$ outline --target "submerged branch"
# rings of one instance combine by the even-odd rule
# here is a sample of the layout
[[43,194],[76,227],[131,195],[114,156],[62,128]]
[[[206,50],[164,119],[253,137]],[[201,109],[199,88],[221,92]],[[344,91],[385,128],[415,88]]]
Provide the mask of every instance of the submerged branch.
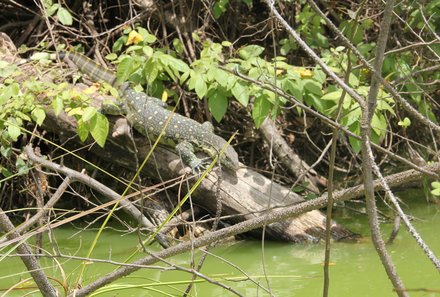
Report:
[[[282,221],[305,213],[310,211],[327,206],[327,195],[324,195],[319,198],[301,203],[296,205],[285,207],[260,216],[214,232],[195,239],[191,242],[185,242],[161,251],[152,256],[148,256],[138,260],[133,263],[135,265],[150,265],[157,262],[159,258],[168,258],[188,251],[192,249],[201,247],[216,241],[222,240],[234,235],[252,230],[274,222]],[[85,286],[81,289],[75,292],[75,296],[85,296],[117,279],[128,275],[140,269],[136,267],[122,267]],[[415,170],[409,170],[388,176],[385,179],[390,186],[396,186],[420,180],[426,176]],[[349,200],[364,195],[364,185],[354,187],[334,192],[334,201],[336,202]],[[427,170],[440,173],[440,163],[434,163],[423,168]],[[377,191],[383,190],[381,183],[375,180],[374,189]]]

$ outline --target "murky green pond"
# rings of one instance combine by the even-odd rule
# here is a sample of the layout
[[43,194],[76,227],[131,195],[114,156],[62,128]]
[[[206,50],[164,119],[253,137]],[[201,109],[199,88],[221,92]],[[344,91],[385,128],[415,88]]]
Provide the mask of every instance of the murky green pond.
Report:
[[[324,243],[313,245],[294,245],[266,242],[263,251],[261,241],[246,241],[217,247],[211,251],[219,258],[209,256],[203,268],[202,273],[236,290],[245,296],[270,296],[265,289],[272,292],[274,296],[322,296]],[[340,219],[342,223],[365,236],[360,243],[336,243],[332,245],[331,288],[331,296],[395,296],[391,286],[368,237],[368,229],[365,218],[352,216]],[[389,248],[403,281],[408,289],[414,289],[410,296],[440,296],[440,274],[428,260],[405,230],[401,230],[394,243]],[[191,278],[188,273],[155,268],[133,274],[102,290],[98,296],[181,296]],[[440,257],[440,206],[426,203],[423,197],[407,193],[405,201],[407,213],[414,216],[413,224],[436,254]],[[101,237],[97,248],[91,257],[122,262],[134,249],[138,241],[136,234],[124,235],[107,229]],[[84,256],[96,231],[79,232],[72,227],[55,230],[56,243],[49,244],[46,237],[46,246],[51,254],[58,248],[64,254]],[[16,258],[5,258],[0,261],[0,295],[12,285],[29,277],[22,263]],[[53,261],[44,258],[42,262],[48,274],[61,281],[63,273],[68,283],[74,283],[81,268],[81,260],[59,259],[59,267],[54,266]],[[231,292],[199,279],[193,291],[193,296],[235,296]],[[114,269],[114,265],[94,263],[87,265],[84,278],[86,283]],[[24,283],[21,289],[7,294],[7,296],[41,296],[35,290],[22,288],[32,286],[32,283]],[[178,265],[189,267],[191,258],[189,253],[169,260]],[[392,224],[383,224],[383,233],[388,235]],[[264,278],[263,261],[267,277]]]

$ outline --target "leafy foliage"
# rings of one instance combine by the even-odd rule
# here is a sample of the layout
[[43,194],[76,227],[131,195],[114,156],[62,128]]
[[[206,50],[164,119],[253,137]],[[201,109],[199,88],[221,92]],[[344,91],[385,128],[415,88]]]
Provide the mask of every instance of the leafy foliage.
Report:
[[63,7],[58,3],[53,3],[52,0],[44,0],[42,2],[45,8],[45,10],[48,16],[52,16],[56,14],[57,17],[60,22],[64,25],[71,26],[73,23],[73,18],[71,14],[67,9]]
[[[233,72],[238,72],[253,79],[275,85],[297,100],[330,117],[335,119],[338,103],[342,99],[342,113],[339,122],[354,133],[359,134],[360,109],[357,103],[337,86],[328,81],[324,72],[318,67],[300,67],[290,64],[287,55],[298,47],[290,38],[280,39],[280,55],[272,59],[265,59],[266,47],[250,43],[236,50],[229,41],[218,43],[208,40],[203,40],[195,31],[192,36],[200,48],[200,57],[190,65],[178,57],[183,51],[184,46],[178,38],[172,41],[173,48],[159,48],[155,45],[157,38],[141,26],[134,29],[126,28],[123,35],[112,45],[113,52],[106,57],[117,65],[117,77],[119,82],[130,80],[136,89],[145,91],[151,95],[160,98],[165,94],[172,100],[178,100],[174,87],[177,83],[192,91],[199,99],[207,101],[207,105],[215,120],[220,122],[226,114],[230,99],[234,99],[248,109],[258,128],[267,116],[279,114],[284,106],[291,104],[288,99],[279,96],[270,91],[237,77]],[[354,55],[347,56],[347,49],[341,46],[332,48],[325,34],[325,22],[306,5],[296,14],[297,29],[304,37],[308,44],[320,51],[322,59],[339,75],[343,76],[349,62],[353,65],[360,63]],[[57,114],[65,109],[79,120],[78,134],[84,141],[90,133],[100,145],[104,145],[108,124],[95,108],[89,106],[83,94],[70,93],[60,85],[53,87],[52,106]],[[396,80],[409,79],[410,83],[404,85],[402,89],[423,114],[436,121],[430,102],[422,97],[419,83],[424,77],[411,77],[416,57],[407,52],[387,55],[384,64],[384,74],[387,78]],[[372,58],[375,43],[366,43],[364,37],[373,26],[371,19],[365,18],[357,18],[356,12],[348,10],[346,14],[350,17],[339,24],[339,28],[358,48],[365,57]],[[385,91],[380,90],[378,97],[378,104],[372,120],[373,141],[379,144],[385,137],[390,117],[395,116],[395,103]],[[423,29],[426,24],[422,14],[440,6],[439,1],[434,1],[424,6],[424,11],[420,11],[421,7],[400,7],[401,12],[409,15],[411,27]],[[355,91],[363,96],[368,95],[370,74],[363,70],[355,69],[350,73],[349,84]],[[47,0],[43,2],[49,15],[56,15],[63,24],[69,24],[69,13],[59,5]],[[215,18],[221,18],[228,8],[229,0],[217,0],[211,10]],[[12,85],[5,89],[3,96],[20,96],[16,91],[17,86]],[[439,16],[433,16],[428,20],[432,30],[437,30]],[[20,134],[13,124],[7,130],[14,140]],[[27,116],[31,119],[40,118],[40,123],[44,111],[37,110]],[[355,152],[359,151],[360,143],[355,139],[348,139]],[[0,74],[7,75],[13,69],[0,66]],[[19,127],[24,117],[16,114],[13,119]],[[406,120],[396,123],[404,128],[408,127],[410,123]],[[251,7],[254,1],[241,1]],[[432,51],[438,51],[437,45],[431,45]],[[295,108],[298,114],[302,113],[301,109]]]
[[[89,93],[96,91],[89,88],[80,93],[70,88],[67,83],[56,84],[34,80],[29,80],[24,82],[21,89],[18,83],[14,80],[14,76],[19,75],[16,71],[16,66],[10,65],[4,61],[0,61],[0,71],[2,76],[6,78],[4,84],[0,84],[0,103],[3,107],[0,113],[0,128],[4,131],[1,137],[2,140],[10,143],[18,140],[19,136],[23,134],[22,128],[26,122],[33,122],[38,125],[42,125],[46,116],[45,107],[50,104],[57,116],[64,110],[71,116],[75,116],[78,121],[78,134],[84,142],[90,133],[95,140],[100,146],[104,146],[108,132],[109,126],[107,118],[98,112],[95,107],[90,107],[90,102]],[[31,57],[35,60],[40,60],[44,61],[49,57],[44,53],[40,53]],[[41,100],[41,98],[46,98],[46,100]],[[38,102],[35,98],[39,97]]]
[[[288,64],[285,57],[279,56],[269,61],[261,57],[266,50],[258,45],[250,45],[242,47],[230,56],[231,44],[227,42],[215,43],[208,40],[200,43],[202,47],[200,58],[189,65],[176,57],[176,52],[165,53],[165,49],[153,49],[151,43],[155,41],[144,28],[136,28],[140,35],[146,36],[127,48],[119,57],[111,56],[118,65],[117,76],[120,81],[130,80],[139,85],[148,85],[147,91],[152,95],[158,97],[165,91],[172,96],[178,96],[167,87],[169,82],[184,84],[188,90],[193,91],[201,100],[207,100],[209,109],[216,121],[221,121],[227,110],[230,98],[234,98],[241,104],[252,109],[251,114],[257,128],[269,114],[277,114],[281,110],[274,110],[276,106],[281,107],[287,104],[288,100],[245,80],[238,78],[234,72],[238,72],[253,79],[274,84],[299,101],[330,117],[335,117],[336,108],[343,93],[339,87],[327,83],[326,75],[319,67],[307,68]],[[378,97],[379,101],[373,120],[373,141],[380,142],[385,136],[387,125],[387,114],[394,115],[394,102],[387,93],[381,90]],[[343,97],[343,112],[340,122],[356,135],[360,133],[359,119],[361,115],[359,106],[349,95]],[[348,58],[343,47],[323,51],[323,59],[339,74],[347,67]],[[354,71],[350,76],[350,84],[359,94],[366,96],[368,92],[367,77],[362,71]],[[355,139],[349,141],[356,152],[360,151],[360,143]],[[117,43],[127,42],[132,31],[120,38]],[[364,46],[363,51],[368,54],[373,48]],[[117,45],[114,49],[122,50],[124,48]]]

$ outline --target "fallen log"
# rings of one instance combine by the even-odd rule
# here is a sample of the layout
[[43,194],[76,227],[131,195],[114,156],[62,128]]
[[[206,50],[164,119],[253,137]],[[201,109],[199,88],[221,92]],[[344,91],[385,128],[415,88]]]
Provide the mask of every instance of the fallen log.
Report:
[[[273,210],[297,204],[305,201],[302,197],[256,172],[244,166],[235,172],[225,171],[218,171],[210,173],[201,183],[193,194],[193,202],[212,213],[216,212],[217,199],[221,199],[222,207],[222,216],[228,217],[228,222],[232,224],[261,216],[269,213]],[[266,226],[265,231],[269,238],[291,242],[315,242],[324,237],[325,223],[325,216],[317,210],[313,210],[298,217],[280,222],[275,222]],[[135,137],[134,141],[129,140],[125,137],[114,137],[109,135],[105,148],[100,148],[96,145],[91,147],[91,151],[98,157],[133,171],[137,168],[137,160],[144,160],[151,148],[149,141],[144,137]],[[173,151],[162,147],[157,147],[141,173],[153,178],[165,180],[177,177],[185,172],[180,159]],[[62,140],[79,144],[81,143],[76,133],[77,125],[75,120],[64,113],[57,116],[47,107],[47,115],[43,127],[57,135]],[[332,238],[336,240],[351,238],[356,234],[333,222],[331,232]],[[91,104],[99,107],[103,99],[101,95],[94,95]],[[29,73],[29,65],[24,64],[19,67],[26,67],[26,73]],[[45,75],[44,81],[51,80],[51,75]],[[190,179],[189,184],[193,183],[195,179]],[[10,62],[16,57],[9,57]],[[113,117],[112,123],[116,122]]]
[[[211,213],[215,213],[218,198],[222,203],[222,216],[230,216],[229,222],[234,223],[244,221],[267,213],[274,209],[289,206],[303,202],[303,198],[297,194],[254,171],[243,166],[237,172],[223,171],[212,172],[201,183],[193,195],[193,201]],[[314,210],[293,219],[273,223],[266,226],[266,233],[271,239],[293,242],[315,242],[324,237],[325,227],[325,217],[320,211]],[[133,171],[137,168],[136,158],[142,162],[148,154],[151,147],[148,140],[144,137],[135,137],[134,142],[137,149],[132,148],[132,141],[127,141],[126,137],[114,137],[110,134],[104,149],[95,145],[89,150],[103,159]],[[158,171],[163,180],[175,178],[180,175],[185,174],[185,170],[179,157],[172,151],[166,148],[157,146],[141,173],[155,179],[159,178]],[[64,139],[70,139],[79,142],[76,132],[76,121],[72,118],[63,113],[57,117],[52,112],[48,112],[44,127],[53,133],[57,133]],[[332,238],[336,240],[352,238],[355,234],[336,223],[332,223]],[[190,179],[191,186],[195,179]],[[222,174],[220,182],[218,174]]]

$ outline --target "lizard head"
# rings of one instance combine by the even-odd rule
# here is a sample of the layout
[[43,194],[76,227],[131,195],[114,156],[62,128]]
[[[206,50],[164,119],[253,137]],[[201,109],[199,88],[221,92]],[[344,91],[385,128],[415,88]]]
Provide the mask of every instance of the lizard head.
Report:
[[219,158],[221,164],[231,170],[235,171],[239,169],[239,164],[238,155],[234,148],[221,138],[220,144],[217,148],[217,149],[222,150],[224,146],[227,146],[223,153]]
[[235,171],[239,169],[239,164],[238,155],[234,149],[229,145],[224,153],[220,158],[220,161],[223,165],[232,170]]

